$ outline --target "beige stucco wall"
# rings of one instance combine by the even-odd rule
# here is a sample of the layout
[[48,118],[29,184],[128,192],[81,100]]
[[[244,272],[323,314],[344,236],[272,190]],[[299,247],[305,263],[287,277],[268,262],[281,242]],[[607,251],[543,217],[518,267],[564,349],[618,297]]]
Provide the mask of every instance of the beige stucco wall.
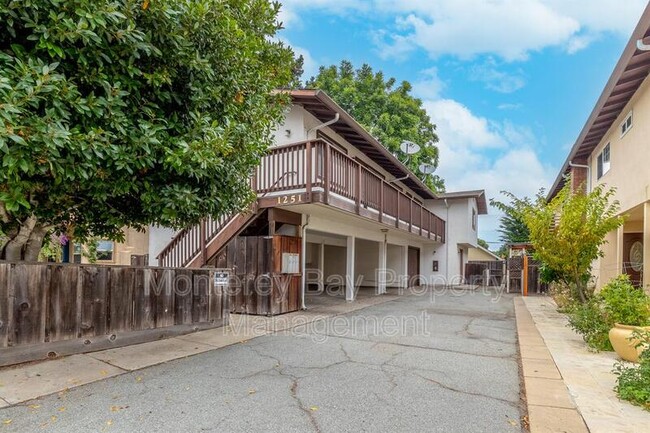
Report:
[[[113,260],[107,261],[97,261],[98,264],[125,265],[131,265],[131,255],[144,255],[149,253],[149,235],[148,231],[140,232],[132,228],[124,228],[125,240],[123,243],[115,242]],[[83,263],[88,263],[88,259],[83,255],[81,261]]]
[[[642,85],[621,113],[605,136],[592,153],[588,162],[591,168],[590,188],[599,185],[617,188],[613,198],[619,202],[622,216],[627,214],[650,199],[650,145],[648,141],[650,134],[650,79],[646,78]],[[607,235],[607,243],[601,248],[605,256],[594,262],[593,273],[596,279],[597,290],[622,271],[622,235],[615,231]],[[608,143],[610,144],[610,170],[597,180],[597,157]],[[623,232],[644,232],[644,219],[636,217],[625,224]],[[631,111],[633,119],[632,126],[622,137],[621,124]],[[650,253],[646,253],[644,260],[644,269],[650,269]],[[650,252],[650,243],[646,241],[645,252]]]
[[[650,135],[650,81],[648,77],[591,155],[589,163],[591,167],[591,186],[603,184],[609,187],[617,187],[616,198],[620,203],[623,211],[628,210],[648,200],[648,191],[650,184],[650,146],[648,142]],[[611,169],[599,179],[597,179],[597,157],[607,143],[610,143],[611,163]],[[620,132],[620,124],[631,111],[633,115],[633,126],[622,138]]]
[[480,249],[476,248],[469,248],[468,257],[469,261],[497,261],[499,260],[492,255]]

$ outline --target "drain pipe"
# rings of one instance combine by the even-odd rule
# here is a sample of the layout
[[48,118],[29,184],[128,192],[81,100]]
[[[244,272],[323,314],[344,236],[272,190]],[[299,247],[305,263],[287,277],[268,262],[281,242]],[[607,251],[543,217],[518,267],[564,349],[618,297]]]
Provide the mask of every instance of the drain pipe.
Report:
[[302,249],[301,254],[301,268],[302,272],[301,281],[301,310],[306,310],[305,298],[306,290],[306,234],[306,229],[309,223],[310,215],[306,215],[306,219],[305,223],[301,227],[301,237],[302,235],[301,244]]
[[307,131],[307,137],[305,138],[309,139],[309,135],[313,132],[322,129],[335,123],[339,121],[341,115],[337,112],[332,120],[323,123],[311,128]]
[[583,168],[587,169],[587,180],[586,191],[588,194],[591,190],[591,168],[589,165],[575,164],[571,161],[569,161],[569,166],[573,168]]

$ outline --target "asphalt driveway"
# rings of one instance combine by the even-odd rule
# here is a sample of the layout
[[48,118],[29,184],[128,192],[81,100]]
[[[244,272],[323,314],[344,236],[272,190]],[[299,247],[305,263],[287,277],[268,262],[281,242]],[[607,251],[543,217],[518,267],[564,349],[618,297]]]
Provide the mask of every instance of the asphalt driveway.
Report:
[[512,297],[472,291],[406,295],[385,303],[187,358],[170,362],[87,385],[20,405],[0,410],[0,431],[15,432],[55,431],[60,432],[204,432],[520,432],[520,384]]

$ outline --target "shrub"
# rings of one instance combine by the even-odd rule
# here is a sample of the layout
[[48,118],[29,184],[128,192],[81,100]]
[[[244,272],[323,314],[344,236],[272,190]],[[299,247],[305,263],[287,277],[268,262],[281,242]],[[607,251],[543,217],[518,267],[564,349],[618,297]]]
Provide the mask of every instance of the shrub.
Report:
[[634,287],[631,283],[627,275],[620,275],[608,283],[600,292],[599,296],[603,301],[604,310],[607,317],[607,322],[611,324],[617,323],[629,325],[644,326],[650,324],[650,298],[640,289]]
[[[618,362],[615,366],[614,372],[617,376],[617,383],[615,387],[615,391],[621,399],[629,401],[634,404],[641,406],[646,410],[650,410],[650,349],[647,349],[641,354],[638,366]],[[633,336],[639,339],[641,345],[650,346],[650,332],[638,332]]]
[[641,290],[631,284],[627,275],[620,275],[612,280],[598,293],[593,296],[584,304],[575,304],[567,308],[569,324],[574,330],[582,335],[584,339],[591,349],[613,351],[608,335],[609,331],[617,323],[640,326],[650,325],[650,298]]
[[583,304],[577,303],[568,308],[568,313],[569,325],[577,332],[582,335],[584,340],[590,348],[599,351],[612,351],[613,349],[607,335],[612,327],[606,320],[602,305],[598,297],[595,297]]

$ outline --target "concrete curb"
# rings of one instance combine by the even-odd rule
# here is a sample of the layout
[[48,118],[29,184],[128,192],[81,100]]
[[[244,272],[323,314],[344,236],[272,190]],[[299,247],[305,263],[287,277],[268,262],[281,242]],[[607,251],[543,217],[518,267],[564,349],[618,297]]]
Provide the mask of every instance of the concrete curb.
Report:
[[570,394],[555,363],[522,298],[518,297],[514,299],[518,341],[520,349],[525,391],[528,409],[530,429],[531,433],[560,433],[564,432],[579,433],[588,433],[589,431]]

